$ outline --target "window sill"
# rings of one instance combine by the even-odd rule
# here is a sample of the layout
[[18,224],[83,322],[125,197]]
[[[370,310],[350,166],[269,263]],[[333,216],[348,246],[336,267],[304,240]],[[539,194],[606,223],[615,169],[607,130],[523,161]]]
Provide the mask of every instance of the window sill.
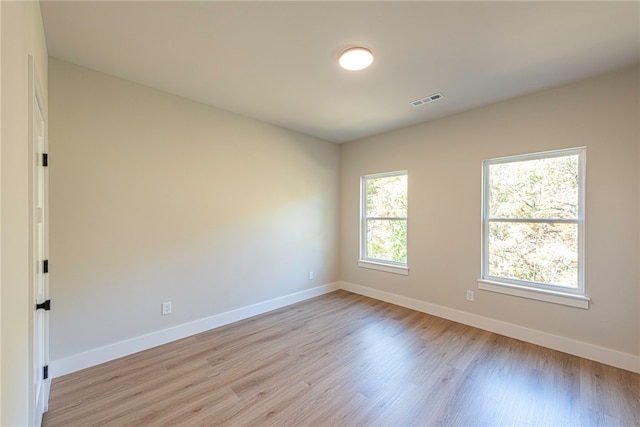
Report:
[[358,266],[364,268],[372,269],[392,273],[402,275],[409,275],[409,268],[404,266],[399,266],[388,264],[379,263],[368,261],[358,260]]
[[502,282],[478,279],[478,289],[526,298],[558,304],[585,309],[589,309],[590,298],[587,296],[548,290],[530,288],[528,287],[510,284]]

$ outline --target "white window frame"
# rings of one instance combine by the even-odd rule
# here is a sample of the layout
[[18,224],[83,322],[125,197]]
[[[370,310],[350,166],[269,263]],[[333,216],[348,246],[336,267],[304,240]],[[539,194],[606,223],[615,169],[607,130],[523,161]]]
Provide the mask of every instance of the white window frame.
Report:
[[[478,288],[484,290],[581,308],[588,310],[590,299],[585,293],[584,272],[584,233],[586,158],[586,147],[581,147],[499,158],[483,161],[482,180],[482,258],[481,277],[478,281]],[[489,269],[489,226],[490,222],[529,222],[555,224],[564,223],[577,224],[578,243],[577,248],[578,269],[577,285],[576,289],[536,282],[488,275]],[[491,165],[567,156],[578,155],[578,211],[576,219],[544,218],[491,218],[489,202],[489,169]]]
[[396,171],[365,175],[361,176],[360,185],[360,253],[358,263],[359,267],[367,268],[396,274],[405,275],[409,275],[408,260],[408,251],[407,254],[407,262],[404,263],[400,262],[369,257],[367,255],[367,221],[372,219],[401,220],[407,221],[407,236],[408,234],[408,211],[406,217],[388,217],[380,218],[367,216],[367,180],[397,176],[407,176],[407,193],[408,191],[408,170]]

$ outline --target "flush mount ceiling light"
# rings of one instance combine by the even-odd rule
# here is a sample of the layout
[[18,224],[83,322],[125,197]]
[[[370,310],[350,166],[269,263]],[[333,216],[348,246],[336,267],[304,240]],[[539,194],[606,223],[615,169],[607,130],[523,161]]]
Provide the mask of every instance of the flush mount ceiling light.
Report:
[[364,69],[371,65],[373,61],[373,54],[369,49],[362,47],[354,47],[345,50],[340,54],[339,63],[341,67],[347,70],[355,71]]

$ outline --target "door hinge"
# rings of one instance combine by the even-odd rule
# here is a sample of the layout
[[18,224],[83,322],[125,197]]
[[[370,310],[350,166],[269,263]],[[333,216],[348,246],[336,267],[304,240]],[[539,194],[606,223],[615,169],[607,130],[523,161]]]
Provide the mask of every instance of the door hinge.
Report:
[[49,378],[49,371],[48,373],[49,368],[48,365],[47,365],[43,367],[43,380],[45,380]]
[[38,304],[36,304],[36,310],[42,309],[46,311],[50,311],[51,307],[51,301],[52,300],[48,299],[42,303]]
[[43,263],[43,273],[48,273],[49,271],[49,262],[48,260],[44,260]]
[[48,167],[48,153],[43,153],[42,156],[42,166],[44,167]]

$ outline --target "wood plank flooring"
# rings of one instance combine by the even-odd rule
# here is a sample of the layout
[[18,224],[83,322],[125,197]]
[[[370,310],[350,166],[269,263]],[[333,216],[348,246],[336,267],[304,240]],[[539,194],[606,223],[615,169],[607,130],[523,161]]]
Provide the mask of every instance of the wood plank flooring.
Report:
[[330,426],[517,426],[640,425],[640,375],[350,293],[339,291],[55,379],[52,384],[49,409],[44,418],[43,426],[206,426],[229,425]]

